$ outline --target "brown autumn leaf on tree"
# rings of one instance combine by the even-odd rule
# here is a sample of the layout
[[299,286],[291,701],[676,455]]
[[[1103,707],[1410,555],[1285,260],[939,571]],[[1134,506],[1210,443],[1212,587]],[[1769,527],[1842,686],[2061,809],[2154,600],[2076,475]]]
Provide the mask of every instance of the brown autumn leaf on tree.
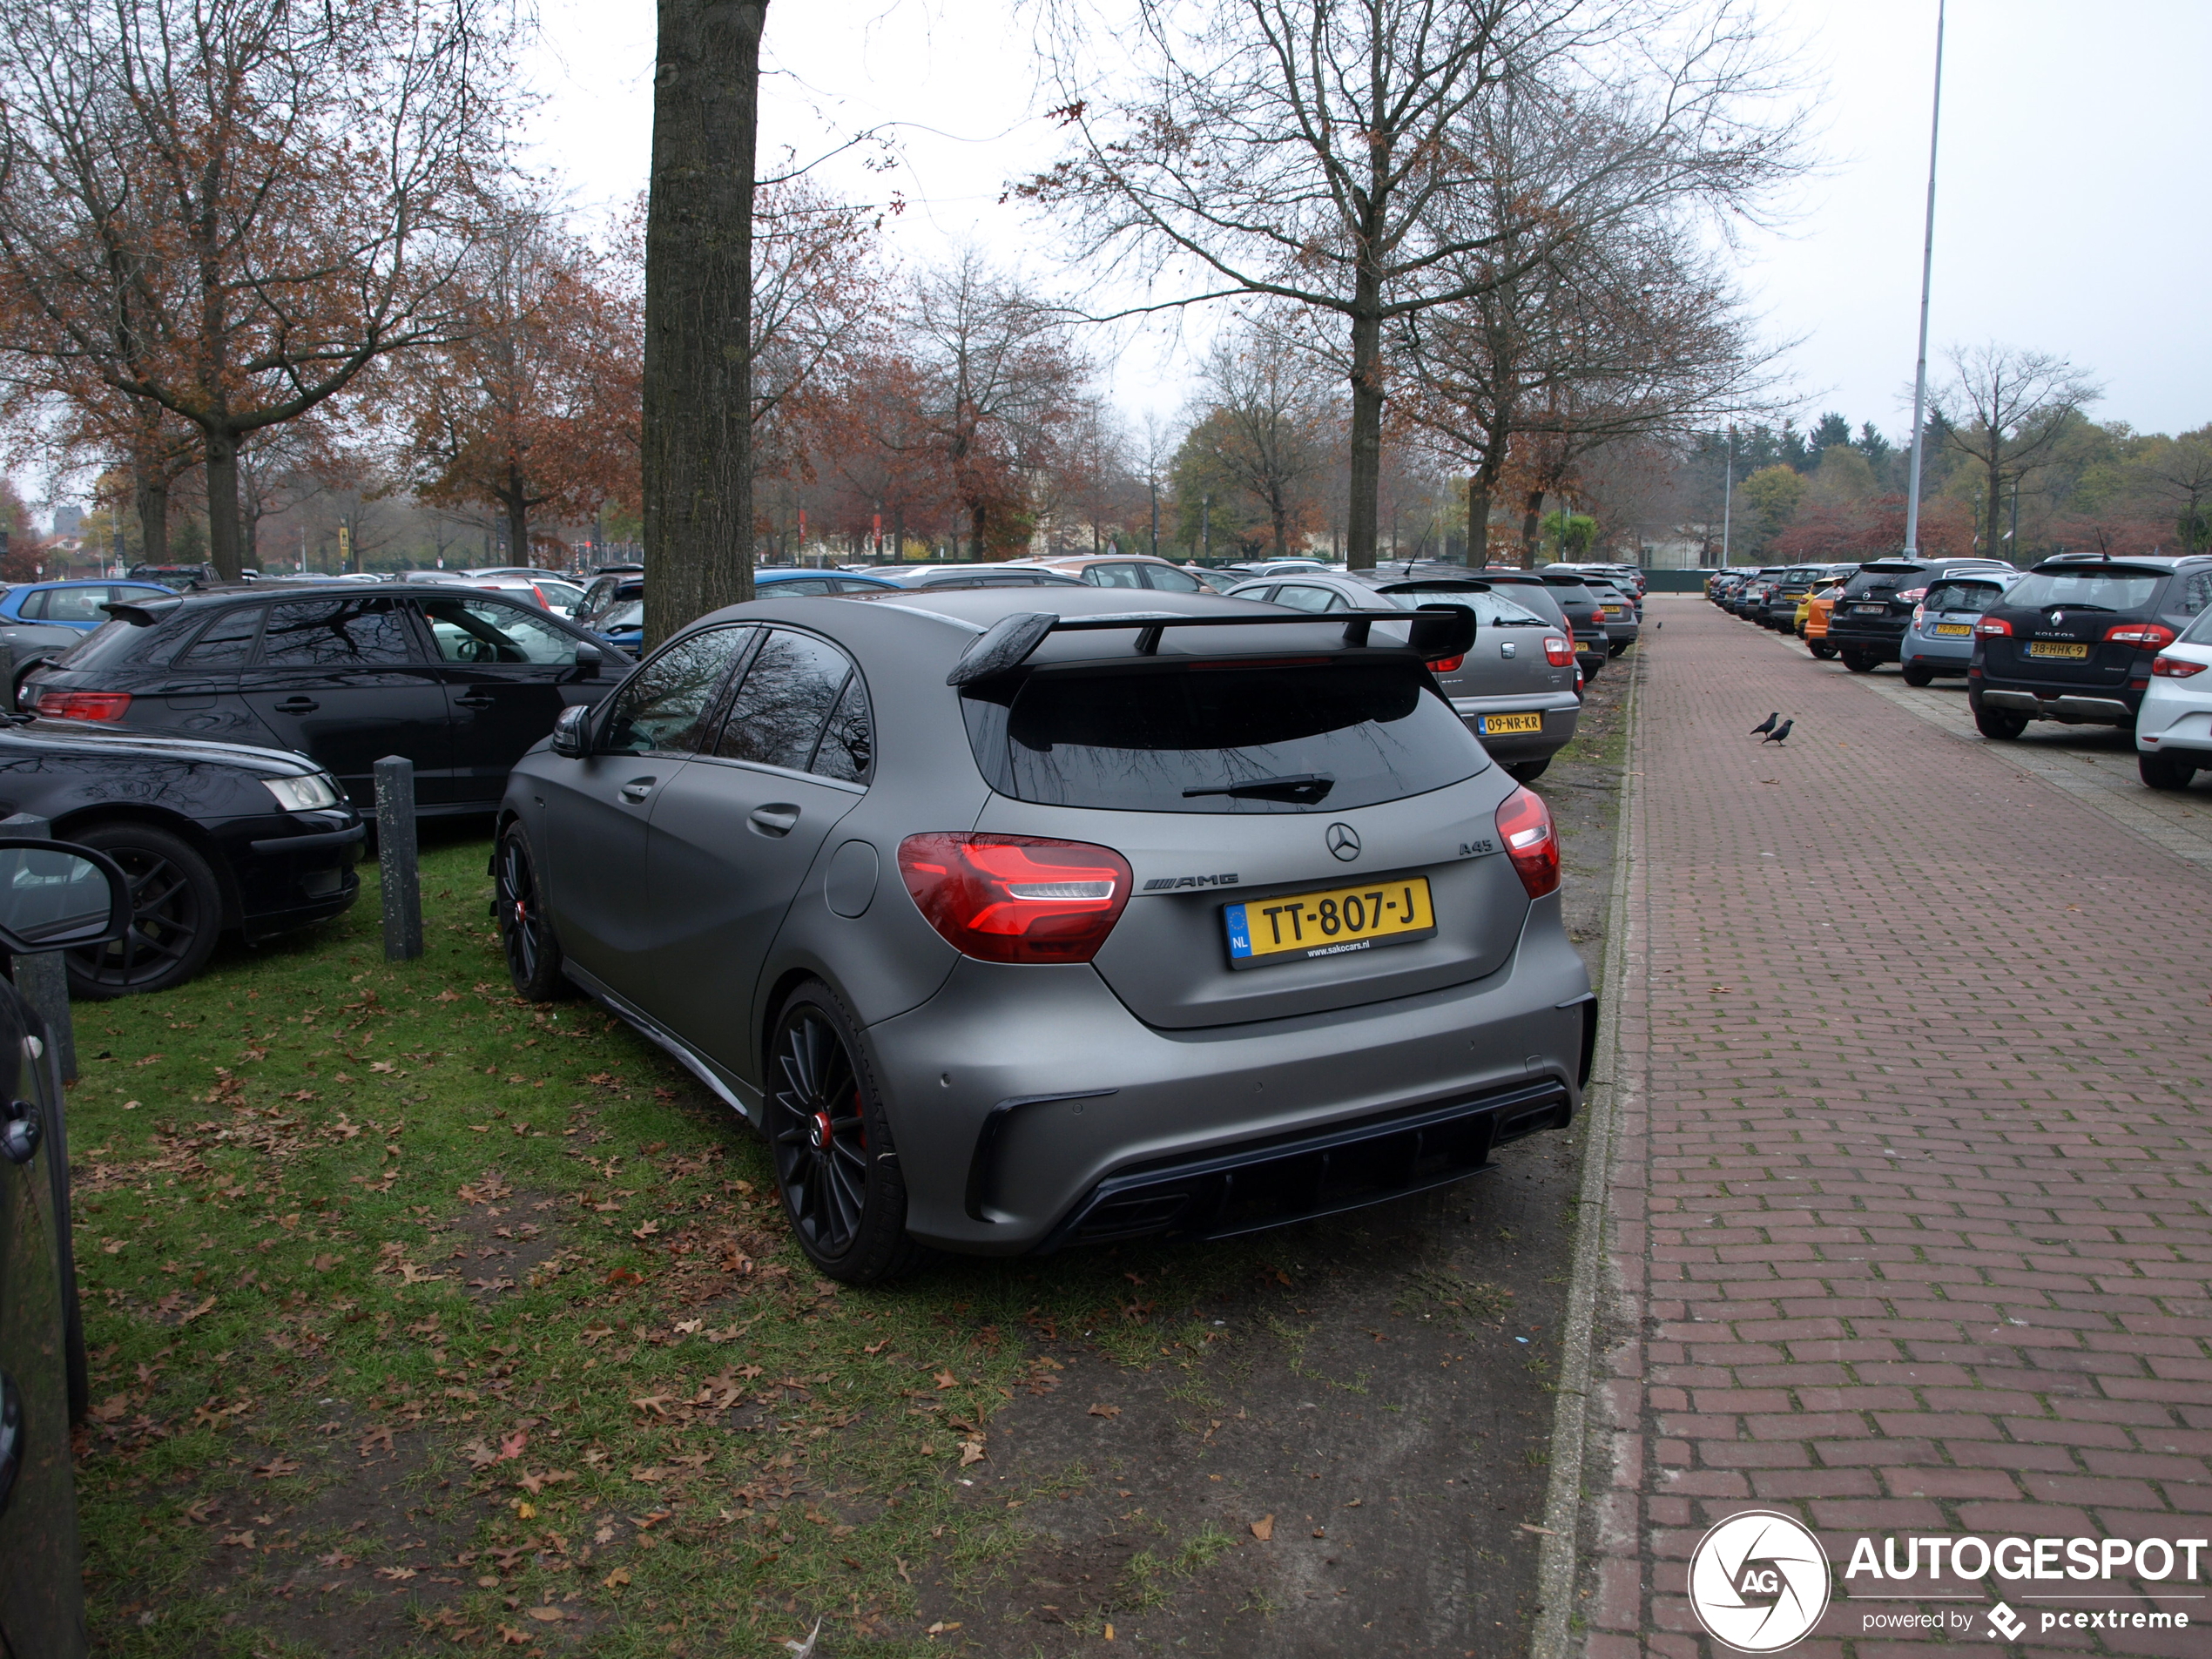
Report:
[[589,250],[558,229],[546,211],[525,203],[502,212],[482,235],[455,282],[454,302],[463,324],[462,337],[448,347],[413,354],[395,377],[406,411],[408,455],[422,498],[435,504],[489,506],[505,518],[512,561],[529,563],[531,516],[571,521],[590,518],[604,501],[637,499],[642,349],[637,307]]
[[381,356],[454,334],[446,293],[474,239],[469,219],[500,164],[511,15],[493,0],[334,0],[307,7],[280,0],[0,0],[0,135],[11,165],[0,176],[0,350],[158,406],[198,429],[206,470],[210,554],[219,573],[234,580],[241,567],[239,454],[253,433],[295,419],[345,388]]

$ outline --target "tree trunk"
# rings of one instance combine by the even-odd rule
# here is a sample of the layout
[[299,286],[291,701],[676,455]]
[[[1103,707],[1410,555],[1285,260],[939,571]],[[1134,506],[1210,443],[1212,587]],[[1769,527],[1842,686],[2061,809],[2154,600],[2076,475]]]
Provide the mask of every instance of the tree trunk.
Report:
[[1522,528],[1521,568],[1532,570],[1537,564],[1536,553],[1541,536],[1541,511],[1546,492],[1540,487],[1528,491],[1524,506],[1524,517]]
[[238,441],[236,434],[209,428],[206,439],[206,476],[209,529],[209,556],[220,582],[238,583],[242,568],[239,487]]
[[645,645],[653,646],[700,614],[752,598],[751,249],[759,47],[767,0],[658,0],[658,45],[647,239],[643,501],[647,564]]
[[141,536],[141,561],[151,564],[168,562],[167,530],[169,513],[169,482],[158,461],[141,461],[134,469],[134,503]]
[[1367,570],[1375,566],[1378,528],[1383,393],[1380,318],[1364,308],[1376,303],[1372,280],[1363,271],[1359,280],[1361,309],[1354,311],[1352,333],[1350,462],[1345,561],[1348,570]]
[[525,484],[517,469],[509,466],[509,488],[502,499],[505,506],[510,549],[510,562],[518,565],[529,565],[532,562],[529,556],[528,501]]
[[1984,529],[1984,554],[1994,557],[1998,536],[1997,525],[2000,522],[2003,482],[2002,451],[1993,432],[1986,482],[1986,509]]
[[970,560],[980,562],[986,558],[987,505],[979,500],[971,506],[971,526]]

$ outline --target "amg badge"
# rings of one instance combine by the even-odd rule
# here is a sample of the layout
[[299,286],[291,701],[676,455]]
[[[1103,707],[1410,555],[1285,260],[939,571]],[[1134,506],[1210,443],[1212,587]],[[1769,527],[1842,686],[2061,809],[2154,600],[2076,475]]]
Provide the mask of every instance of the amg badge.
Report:
[[1232,886],[1239,883],[1240,876],[1234,873],[1210,875],[1191,875],[1149,879],[1143,885],[1142,891],[1150,892]]

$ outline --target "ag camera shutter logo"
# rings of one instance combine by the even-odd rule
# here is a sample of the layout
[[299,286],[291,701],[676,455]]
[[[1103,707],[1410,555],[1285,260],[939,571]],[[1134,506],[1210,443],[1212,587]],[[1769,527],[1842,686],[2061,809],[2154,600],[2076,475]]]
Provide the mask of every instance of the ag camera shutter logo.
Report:
[[1814,1629],[1830,1603],[1831,1579],[1828,1561],[1817,1536],[1793,1518],[1774,1512],[1750,1511],[1730,1517],[1710,1528],[1696,1548],[1690,1565],[1689,1592],[1693,1608],[1710,1635],[1726,1646],[1749,1653],[1772,1653],[1794,1645]]

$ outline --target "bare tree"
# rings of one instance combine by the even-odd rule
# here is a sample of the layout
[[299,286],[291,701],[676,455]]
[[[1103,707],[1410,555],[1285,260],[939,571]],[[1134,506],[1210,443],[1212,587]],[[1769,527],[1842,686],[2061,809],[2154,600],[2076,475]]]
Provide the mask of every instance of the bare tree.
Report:
[[[1089,0],[1057,0],[1055,52],[1074,153],[1021,188],[1030,199],[1070,209],[1086,230],[1085,255],[1123,251],[1204,273],[1204,289],[1175,302],[1243,293],[1267,294],[1325,313],[1345,327],[1351,401],[1348,562],[1357,569],[1373,563],[1386,389],[1385,331],[1427,310],[1464,300],[1531,267],[1557,242],[1639,199],[1624,176],[1679,194],[1694,187],[1718,204],[1740,206],[1790,167],[1795,118],[1763,118],[1757,105],[1776,90],[1747,17],[1728,0],[1654,0],[1631,7],[1591,0],[1232,0],[1206,8],[1135,0],[1136,27],[1093,13]],[[1463,211],[1489,177],[1490,159],[1466,141],[1470,114],[1521,84],[1608,113],[1558,192],[1514,214],[1512,247],[1492,215]],[[1102,104],[1095,87],[1114,78],[1084,57],[1094,45],[1135,58],[1135,92]]]
[[1676,433],[1748,409],[1770,390],[1774,351],[1756,347],[1740,301],[1703,250],[1703,239],[1666,182],[1623,170],[1609,182],[1631,199],[1617,207],[1603,199],[1573,235],[1556,233],[1557,217],[1531,211],[1576,188],[1597,116],[1561,99],[1509,96],[1469,114],[1470,145],[1489,158],[1489,177],[1459,203],[1494,229],[1496,257],[1511,273],[1459,301],[1400,320],[1390,341],[1407,383],[1397,412],[1448,460],[1467,467],[1470,561],[1486,559],[1492,505],[1510,472],[1522,498],[1521,563],[1531,563],[1545,496],[1568,482],[1581,455],[1622,440]]
[[496,0],[5,0],[0,6],[0,347],[67,365],[119,392],[157,404],[199,428],[206,454],[211,557],[226,577],[240,570],[238,449],[251,433],[295,418],[343,388],[378,357],[448,332],[441,301],[460,248],[472,189],[499,162],[504,71],[513,53]]
[[2100,385],[2062,357],[1990,344],[1953,347],[1947,354],[1953,371],[1952,381],[1936,398],[1949,442],[1982,469],[1984,479],[1983,540],[1986,551],[1995,548],[2006,486],[2033,469],[2064,434],[2070,417],[2102,395]]
[[2134,466],[2148,487],[2146,492],[2174,513],[2185,552],[2202,551],[2212,543],[2212,527],[2207,504],[2212,504],[2212,428],[2202,428],[2172,439],[2155,438]]
[[1312,483],[1329,457],[1323,429],[1334,414],[1306,359],[1263,332],[1239,330],[1217,339],[1201,367],[1200,408],[1187,444],[1203,448],[1204,469],[1246,495],[1270,523],[1277,556],[1291,554],[1293,527],[1302,535],[1313,514]]
[[642,489],[644,537],[654,574],[646,595],[645,639],[650,646],[702,613],[752,597],[752,264],[759,49],[767,0],[659,0],[651,184],[647,228]]

